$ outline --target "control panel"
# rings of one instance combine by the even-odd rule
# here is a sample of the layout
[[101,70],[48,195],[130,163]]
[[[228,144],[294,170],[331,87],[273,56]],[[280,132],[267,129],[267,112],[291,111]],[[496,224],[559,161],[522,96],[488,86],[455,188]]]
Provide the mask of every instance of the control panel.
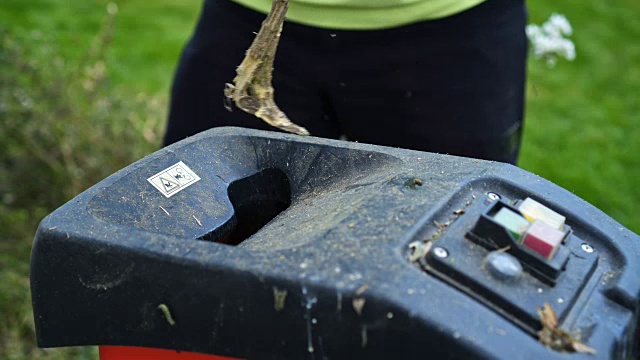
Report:
[[[439,232],[429,239],[411,243],[413,259],[426,272],[448,283],[509,319],[534,336],[540,328],[540,319],[537,309],[545,303],[552,304],[561,320],[566,316],[595,269],[598,261],[598,254],[593,247],[575,235],[570,226],[566,224],[566,217],[532,198],[508,199],[492,192],[485,201],[476,201],[464,210],[458,210],[454,219],[443,224],[436,222]],[[423,251],[424,256],[420,256],[419,251]]]

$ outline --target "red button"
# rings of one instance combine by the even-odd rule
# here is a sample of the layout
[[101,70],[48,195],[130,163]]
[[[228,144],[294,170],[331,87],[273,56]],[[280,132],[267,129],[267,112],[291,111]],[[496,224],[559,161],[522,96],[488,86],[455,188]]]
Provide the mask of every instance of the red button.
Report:
[[550,260],[555,254],[565,236],[565,232],[560,231],[542,221],[536,220],[528,229],[524,236],[523,245]]

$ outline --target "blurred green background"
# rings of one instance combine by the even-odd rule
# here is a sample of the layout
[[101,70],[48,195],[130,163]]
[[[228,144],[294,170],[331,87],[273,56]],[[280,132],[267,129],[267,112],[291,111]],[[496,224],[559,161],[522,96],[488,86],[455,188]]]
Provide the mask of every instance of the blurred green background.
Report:
[[[79,192],[110,174],[158,148],[164,126],[170,81],[181,49],[194,27],[201,5],[201,1],[137,0],[117,0],[117,11],[104,0],[1,0],[0,9],[0,359],[88,359],[96,356],[95,348],[41,350],[36,348],[28,284],[28,265],[32,238],[39,219]],[[555,67],[549,69],[543,61],[530,60],[525,132],[520,166],[577,194],[637,233],[640,229],[640,191],[636,185],[640,178],[640,4],[637,0],[567,0],[562,2],[539,0],[530,4],[530,21],[540,25],[554,12],[565,14],[573,25],[577,56],[574,62],[560,60]]]

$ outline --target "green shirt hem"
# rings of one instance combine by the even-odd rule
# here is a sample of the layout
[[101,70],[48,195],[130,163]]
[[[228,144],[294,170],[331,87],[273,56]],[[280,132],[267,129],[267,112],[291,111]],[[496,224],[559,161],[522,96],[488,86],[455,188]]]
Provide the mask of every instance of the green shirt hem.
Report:
[[[346,30],[370,30],[391,28],[421,21],[442,18],[456,14],[469,9],[485,1],[486,0],[426,0],[405,4],[401,4],[397,6],[379,7],[362,7],[343,5],[321,5],[291,1],[286,20],[306,25],[324,28]],[[236,3],[265,14],[271,9],[272,0],[232,0]]]

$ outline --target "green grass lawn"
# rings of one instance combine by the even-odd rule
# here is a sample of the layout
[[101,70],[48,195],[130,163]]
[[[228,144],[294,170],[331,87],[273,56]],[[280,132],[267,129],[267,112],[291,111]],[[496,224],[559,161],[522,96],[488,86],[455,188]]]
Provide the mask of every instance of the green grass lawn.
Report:
[[585,199],[637,233],[640,233],[640,188],[637,183],[640,179],[640,43],[640,23],[636,20],[640,13],[640,3],[634,0],[608,2],[571,0],[560,2],[544,1],[531,4],[531,20],[539,24],[554,11],[566,14],[573,26],[577,57],[573,63],[561,62],[551,70],[542,62],[530,61],[525,134],[520,166],[552,181]]
[[[104,54],[87,60],[88,51],[107,18],[107,0],[1,0],[0,5],[0,27],[6,27],[12,35],[9,48],[21,47],[15,56],[21,69],[0,68],[0,93],[23,85],[35,102],[19,115],[30,121],[12,130],[22,137],[10,138],[8,129],[13,119],[0,118],[0,165],[22,161],[29,165],[17,170],[36,173],[44,180],[22,183],[11,188],[20,196],[0,191],[0,299],[0,358],[5,359],[83,359],[95,357],[95,349],[42,351],[35,348],[28,287],[29,253],[36,224],[42,216],[85,187],[156,148],[165,114],[168,91],[178,57],[195,24],[202,1],[136,0],[119,0],[112,41]],[[564,13],[573,25],[577,56],[574,62],[559,61],[555,68],[549,68],[541,61],[530,60],[525,136],[521,155],[521,166],[577,194],[634,231],[640,234],[640,189],[635,185],[640,179],[640,42],[640,4],[637,0],[587,1],[568,0],[563,2],[542,0],[530,3],[531,22],[540,24],[553,12]],[[106,75],[56,73],[58,67],[72,71],[82,65],[98,70],[101,59],[106,63]],[[106,143],[123,139],[125,133],[129,142],[124,154],[97,145],[102,138]],[[34,145],[61,147],[60,153],[30,152]],[[87,80],[105,83],[105,92],[83,89]],[[46,184],[73,184],[54,197]],[[103,155],[86,158],[79,156],[84,152]],[[66,82],[74,90],[65,98]],[[59,124],[74,125],[72,133]],[[52,125],[43,133],[38,124]],[[10,56],[0,52],[0,64]],[[9,83],[9,72],[18,72]],[[0,117],[4,108],[0,98]],[[33,71],[38,76],[26,76]]]
[[[183,1],[161,0],[148,1],[142,0],[120,0],[115,2],[118,7],[113,44],[106,56],[112,81],[119,87],[129,91],[162,94],[166,93],[180,52],[195,25],[202,1],[196,0]],[[61,1],[57,0],[1,0],[0,5],[0,24],[7,24],[14,28],[43,34],[51,37],[53,43],[59,48],[62,55],[70,61],[74,61],[85,52],[106,16],[109,1],[101,0],[86,1],[78,0]]]

